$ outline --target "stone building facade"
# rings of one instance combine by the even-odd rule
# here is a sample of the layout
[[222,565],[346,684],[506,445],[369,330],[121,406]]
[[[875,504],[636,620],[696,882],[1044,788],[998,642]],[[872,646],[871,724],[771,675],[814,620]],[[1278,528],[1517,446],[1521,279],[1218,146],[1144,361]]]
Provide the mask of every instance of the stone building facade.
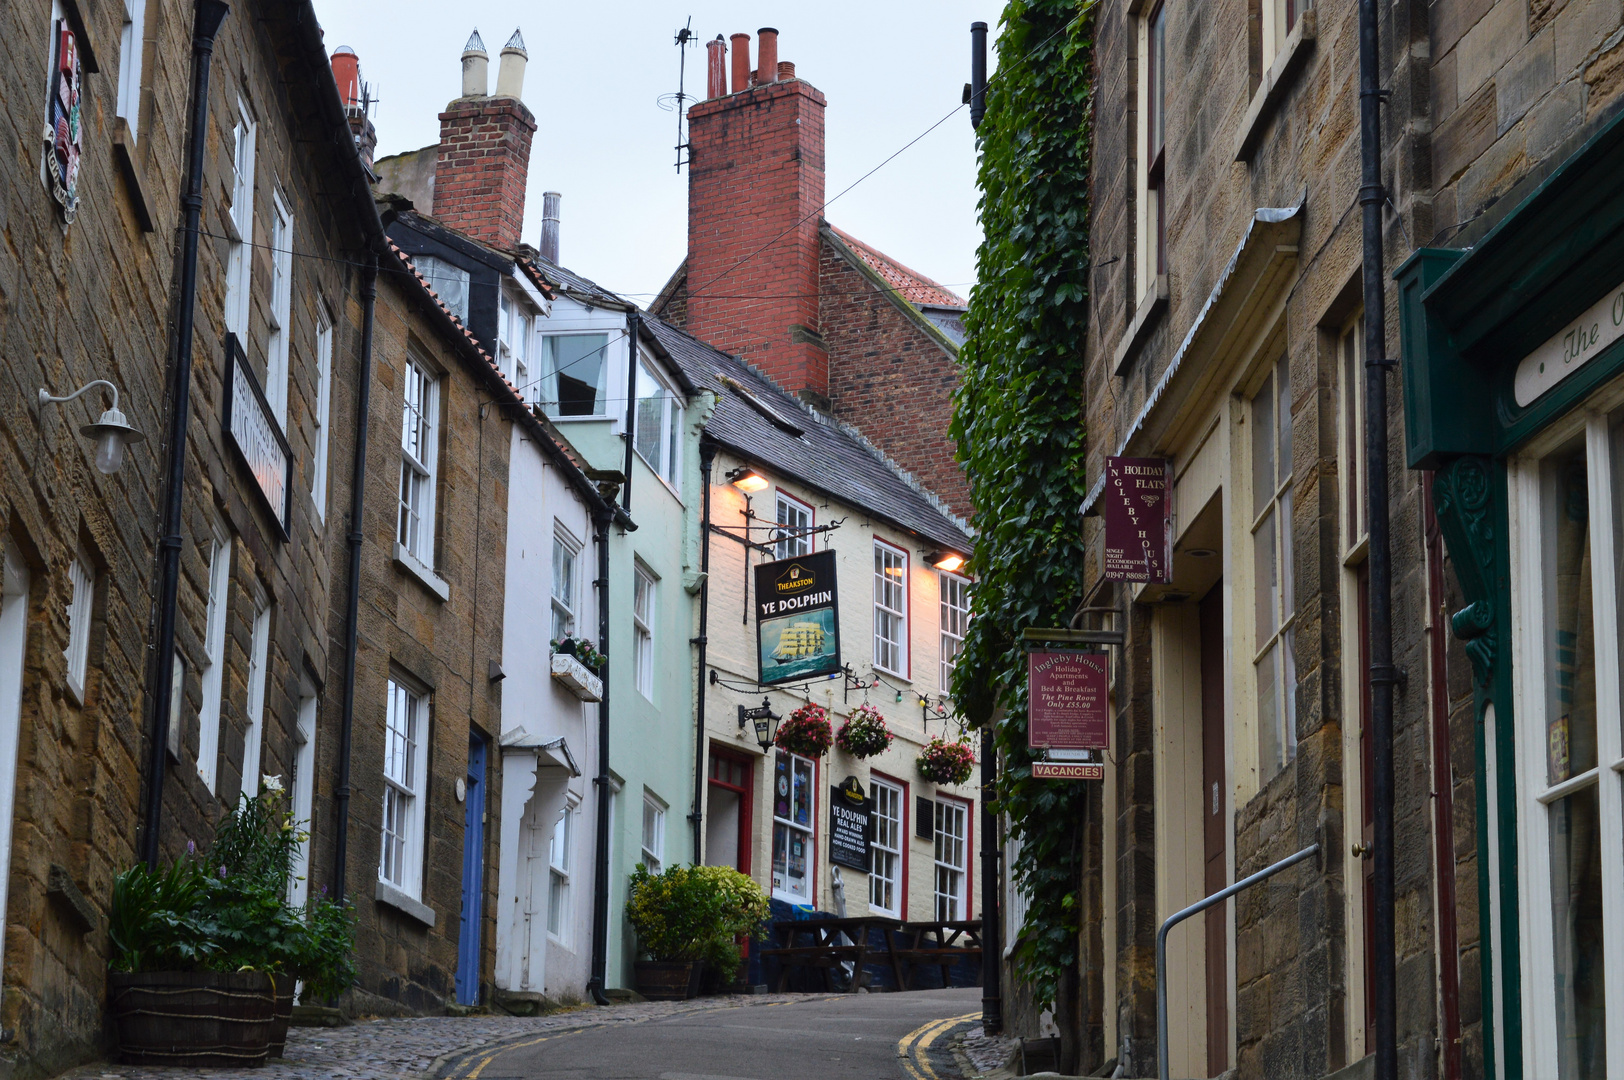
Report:
[[[1371,998],[1364,450],[1357,4],[1350,0],[1203,4],[1126,0],[1097,6],[1093,312],[1088,348],[1090,515],[1098,515],[1108,455],[1170,460],[1175,557],[1171,585],[1131,585],[1104,580],[1102,518],[1085,517],[1093,606],[1117,610],[1101,622],[1126,636],[1113,673],[1113,761],[1091,817],[1083,939],[1085,1067],[1117,1058],[1131,1077],[1156,1072],[1154,939],[1160,921],[1192,901],[1315,842],[1319,856],[1173,931],[1170,947],[1171,1068],[1175,1076],[1317,1077],[1369,1067]],[[1459,496],[1427,471],[1453,459],[1406,450],[1411,366],[1424,359],[1393,285],[1386,291],[1387,352],[1406,373],[1389,379],[1395,715],[1399,1075],[1413,1077],[1602,1075],[1579,1063],[1553,1071],[1531,1054],[1539,1024],[1528,995],[1550,996],[1517,967],[1517,873],[1505,835],[1490,850],[1487,818],[1502,816],[1508,762],[1485,756],[1483,696],[1462,641],[1476,632],[1458,619],[1478,572],[1460,570]],[[1617,115],[1618,3],[1438,0],[1380,5],[1385,253],[1390,273],[1421,247],[1458,251],[1474,246]],[[1433,384],[1443,409],[1462,386]]]

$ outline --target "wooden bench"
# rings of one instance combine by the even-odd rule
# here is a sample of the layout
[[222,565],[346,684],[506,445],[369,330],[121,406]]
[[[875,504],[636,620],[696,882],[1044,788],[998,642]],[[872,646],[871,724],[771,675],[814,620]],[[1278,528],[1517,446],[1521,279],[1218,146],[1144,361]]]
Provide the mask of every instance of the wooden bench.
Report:
[[[847,992],[854,992],[861,985],[863,967],[871,951],[868,944],[870,928],[883,929],[888,934],[901,924],[896,921],[879,917],[782,921],[774,922],[774,929],[783,944],[760,950],[761,959],[777,958],[781,966],[776,991],[785,992],[792,968],[816,969],[822,972],[826,990],[835,991],[833,969],[849,961],[854,972]],[[810,935],[814,942],[810,945],[795,945],[795,938]],[[893,958],[893,970],[900,983],[901,973]],[[838,940],[843,933],[851,944],[842,944]]]
[[[943,987],[949,986],[951,968],[962,960],[980,960],[982,956],[980,937],[981,920],[908,921],[898,931],[888,931],[889,945],[893,960],[899,972],[899,988],[912,989],[915,975],[920,966],[933,966],[940,969]],[[901,944],[897,939],[902,935],[912,936],[909,944]],[[906,964],[906,978],[900,973]]]

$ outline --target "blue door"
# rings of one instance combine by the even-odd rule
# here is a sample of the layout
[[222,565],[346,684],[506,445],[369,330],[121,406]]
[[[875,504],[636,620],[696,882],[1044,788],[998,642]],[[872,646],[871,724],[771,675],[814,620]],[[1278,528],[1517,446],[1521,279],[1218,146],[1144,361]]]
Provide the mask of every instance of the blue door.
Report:
[[456,1002],[465,1005],[478,1005],[480,980],[481,936],[484,890],[484,870],[485,776],[488,743],[483,739],[471,735],[466,781],[463,871],[457,971],[455,981]]

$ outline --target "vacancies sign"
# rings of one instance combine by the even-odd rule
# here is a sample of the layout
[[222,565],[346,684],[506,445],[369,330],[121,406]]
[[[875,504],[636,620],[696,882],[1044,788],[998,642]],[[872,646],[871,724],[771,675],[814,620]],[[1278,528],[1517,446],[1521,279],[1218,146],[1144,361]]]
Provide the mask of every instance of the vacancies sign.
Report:
[[831,550],[762,564],[755,569],[755,604],[758,650],[758,683],[764,686],[798,681],[830,675],[841,671],[835,555]]

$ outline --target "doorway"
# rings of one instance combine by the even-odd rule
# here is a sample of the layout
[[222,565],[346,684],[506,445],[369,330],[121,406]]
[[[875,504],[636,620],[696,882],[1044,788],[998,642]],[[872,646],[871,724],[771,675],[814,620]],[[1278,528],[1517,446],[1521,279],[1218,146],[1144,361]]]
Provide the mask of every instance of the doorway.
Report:
[[706,812],[705,861],[707,865],[730,866],[746,875],[750,874],[754,760],[749,756],[713,747],[711,752]]
[[[1226,738],[1223,621],[1223,592],[1221,582],[1212,587],[1198,605],[1202,741],[1202,794],[1204,883],[1206,896],[1228,887],[1228,798],[1225,762]],[[1205,935],[1207,1030],[1207,1076],[1218,1076],[1228,1068],[1229,1030],[1227,945],[1228,941],[1228,903],[1213,906],[1204,913]]]
[[455,994],[457,1003],[464,1005],[478,1004],[480,982],[481,940],[484,888],[484,864],[485,780],[488,742],[471,734],[465,782],[465,821],[462,892]]

